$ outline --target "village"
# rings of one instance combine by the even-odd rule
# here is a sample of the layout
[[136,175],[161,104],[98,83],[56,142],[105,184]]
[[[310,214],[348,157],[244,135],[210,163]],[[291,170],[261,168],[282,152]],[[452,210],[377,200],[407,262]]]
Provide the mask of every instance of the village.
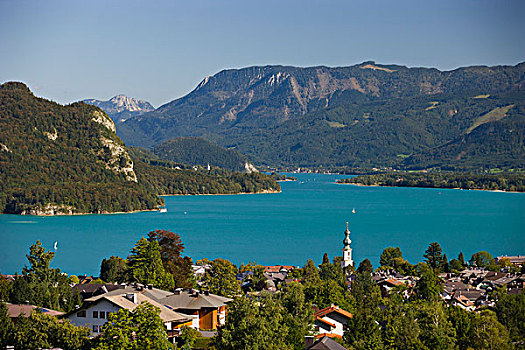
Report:
[[[349,340],[348,330],[360,311],[359,298],[354,289],[366,287],[363,278],[373,283],[368,292],[379,291],[380,308],[386,308],[391,298],[399,298],[402,303],[417,299],[432,299],[432,292],[422,291],[421,285],[430,283],[425,276],[435,276],[437,292],[433,301],[441,303],[446,308],[458,308],[473,314],[496,310],[499,299],[521,295],[520,306],[523,312],[523,299],[525,256],[499,256],[493,259],[482,252],[475,254],[467,264],[461,256],[448,262],[442,254],[438,243],[432,243],[425,254],[426,262],[408,268],[399,248],[386,248],[381,257],[381,266],[374,270],[367,258],[356,268],[353,261],[349,227],[347,223],[343,241],[342,257],[329,261],[326,255],[318,268],[310,261],[303,267],[285,265],[263,266],[254,263],[229,270],[231,276],[225,276],[221,288],[213,288],[210,277],[217,268],[212,261],[204,259],[191,266],[193,286],[189,287],[160,288],[154,285],[137,282],[113,282],[103,281],[98,277],[84,275],[68,281],[69,295],[74,296],[76,304],[67,311],[54,310],[44,305],[33,305],[29,300],[22,303],[10,303],[8,290],[25,275],[1,275],[0,291],[9,317],[14,325],[21,324],[21,319],[31,317],[37,312],[88,330],[85,334],[90,338],[102,338],[111,315],[125,309],[131,314],[142,304],[150,304],[156,309],[165,330],[165,336],[170,344],[188,349],[210,348],[221,331],[227,328],[232,303],[239,298],[251,299],[255,306],[263,304],[265,295],[285,295],[292,285],[306,286],[314,282],[322,285],[324,280],[323,273],[342,273],[344,280],[341,290],[322,299],[312,299],[306,314],[311,318],[303,335],[302,345],[292,348],[345,350]],[[523,346],[523,338],[513,346]],[[15,345],[3,342],[3,346],[8,345],[20,348]],[[234,286],[227,288],[226,280]],[[426,270],[435,272],[426,275]],[[519,331],[524,332],[522,323]],[[25,268],[27,276],[30,269]]]

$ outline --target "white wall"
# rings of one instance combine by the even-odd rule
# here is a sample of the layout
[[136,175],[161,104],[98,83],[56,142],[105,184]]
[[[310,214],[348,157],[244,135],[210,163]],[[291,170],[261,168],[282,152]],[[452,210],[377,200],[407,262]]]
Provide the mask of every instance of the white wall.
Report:
[[[120,308],[109,302],[105,300],[102,300],[97,303],[88,307],[87,309],[83,308],[78,310],[67,317],[71,322],[73,324],[77,326],[88,326],[91,331],[93,336],[96,336],[98,333],[93,332],[93,325],[98,325],[99,327],[103,325],[107,322],[107,313],[117,312]],[[102,311],[106,313],[105,319],[97,318],[93,318],[93,311]],[[82,310],[86,310],[86,317],[78,317],[77,313]]]

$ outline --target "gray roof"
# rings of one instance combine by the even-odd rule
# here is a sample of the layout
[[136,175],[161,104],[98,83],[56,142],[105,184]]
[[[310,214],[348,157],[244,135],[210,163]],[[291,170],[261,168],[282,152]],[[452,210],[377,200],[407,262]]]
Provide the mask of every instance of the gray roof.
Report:
[[345,350],[347,349],[329,337],[325,336],[316,342],[311,346],[306,349],[308,350]]
[[[106,300],[122,308],[132,311],[143,302],[147,302],[160,309],[160,318],[165,322],[185,322],[191,320],[187,316],[176,312],[141,293],[135,292],[137,304],[126,297],[127,292],[122,292],[123,289],[86,299],[86,302],[91,302],[96,303],[102,300]],[[115,292],[121,292],[119,293],[113,293]]]
[[[173,308],[174,309],[185,309],[198,310],[202,308],[218,308],[224,306],[233,299],[228,298],[208,293],[204,293],[193,289],[185,289],[183,290],[179,290],[163,298],[157,300],[158,302]],[[148,289],[145,293],[149,293]]]
[[8,311],[9,317],[13,318],[18,317],[22,315],[25,317],[29,317],[33,309],[34,310],[39,310],[46,314],[53,316],[59,316],[65,313],[62,312],[37,306],[28,304],[16,304],[6,303]]

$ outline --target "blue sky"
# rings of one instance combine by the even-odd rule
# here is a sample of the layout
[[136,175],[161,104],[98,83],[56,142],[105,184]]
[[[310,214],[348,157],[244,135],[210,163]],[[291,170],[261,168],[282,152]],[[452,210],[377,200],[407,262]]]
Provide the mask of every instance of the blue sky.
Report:
[[149,101],[156,107],[188,93],[206,76],[228,68],[273,64],[304,66],[322,65],[331,66],[346,66],[369,60],[384,63],[431,67],[448,70],[467,65],[513,65],[525,60],[525,1],[487,0],[465,1],[458,0],[414,1],[293,0],[237,1],[222,0],[164,1],[128,0],[124,1],[26,0],[0,0],[0,82],[14,80],[26,82],[36,94],[61,103],[67,103],[86,98],[107,99],[119,93]]

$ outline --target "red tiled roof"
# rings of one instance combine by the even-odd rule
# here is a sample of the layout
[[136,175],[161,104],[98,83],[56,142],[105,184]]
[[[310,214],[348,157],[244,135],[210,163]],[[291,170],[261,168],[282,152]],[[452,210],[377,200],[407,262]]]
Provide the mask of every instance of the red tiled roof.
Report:
[[283,269],[285,269],[289,271],[294,269],[295,268],[294,266],[284,265],[275,265],[271,266],[264,266],[265,272],[276,273],[274,272],[279,272]]
[[336,306],[331,306],[326,308],[325,308],[316,312],[314,315],[316,318],[324,316],[333,312],[336,312],[346,317],[351,318],[352,316],[352,314],[347,311],[340,308]]
[[341,338],[343,337],[337,334],[329,333],[323,333],[321,334],[315,335],[315,338],[319,339],[325,336],[332,338]]
[[326,320],[319,317],[316,317],[315,320],[317,321],[321,321],[321,322],[326,324],[334,328],[336,328],[336,325]]

